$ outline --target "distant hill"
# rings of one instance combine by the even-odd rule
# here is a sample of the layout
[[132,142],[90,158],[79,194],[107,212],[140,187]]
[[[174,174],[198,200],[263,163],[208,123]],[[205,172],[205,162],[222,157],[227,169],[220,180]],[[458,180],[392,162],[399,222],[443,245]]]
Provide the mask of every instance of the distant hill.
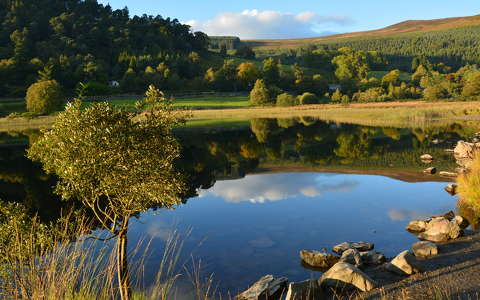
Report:
[[438,19],[430,20],[409,20],[380,29],[374,30],[349,33],[312,38],[290,39],[249,40],[243,41],[255,49],[288,48],[296,48],[308,44],[314,44],[328,41],[333,42],[340,42],[345,39],[356,38],[383,37],[408,33],[417,33],[437,31],[441,31],[458,28],[473,26],[480,26],[480,15],[475,15],[475,16]]

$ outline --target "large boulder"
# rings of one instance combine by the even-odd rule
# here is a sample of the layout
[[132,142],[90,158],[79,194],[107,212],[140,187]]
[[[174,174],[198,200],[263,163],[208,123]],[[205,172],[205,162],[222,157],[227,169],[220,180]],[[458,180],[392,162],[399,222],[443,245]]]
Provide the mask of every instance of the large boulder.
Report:
[[236,300],[278,300],[282,295],[286,287],[288,280],[287,278],[275,278],[271,275],[266,275],[258,280],[256,283],[247,290],[236,296]]
[[463,141],[459,141],[454,149],[454,154],[456,159],[473,159],[475,152],[478,148],[476,144]]
[[363,265],[362,260],[362,258],[360,252],[356,249],[348,249],[342,253],[342,258],[341,256],[340,261],[349,263],[350,264],[357,266],[355,267],[360,267]]
[[415,256],[421,258],[429,258],[438,255],[438,249],[437,245],[431,242],[427,241],[421,241],[417,242],[412,245],[412,249]]
[[426,230],[429,220],[413,220],[415,221],[411,221],[406,227],[407,230],[414,233],[423,232]]
[[383,264],[386,260],[386,259],[385,255],[381,253],[374,250],[369,250],[371,251],[360,252],[361,258],[363,263],[369,265],[378,265]]
[[340,257],[330,254],[322,252],[311,250],[302,250],[301,249],[300,254],[301,259],[309,265],[314,267],[323,268],[329,268],[331,267],[339,261]]
[[349,249],[356,249],[359,251],[368,251],[373,249],[374,248],[374,244],[372,243],[366,242],[360,241],[362,242],[344,242],[333,247],[333,251],[340,254]]
[[416,259],[413,254],[409,250],[405,250],[399,254],[389,263],[385,264],[385,269],[394,273],[401,275],[410,275],[421,272],[421,270]]
[[338,288],[342,289],[354,287],[362,291],[369,291],[373,289],[377,286],[377,283],[366,274],[356,267],[348,263],[344,262],[340,262],[336,264],[321,277],[320,282],[321,286],[332,288]]
[[308,280],[296,283],[289,283],[288,288],[287,294],[285,300],[322,300],[326,298],[319,284],[318,280],[309,279],[311,280]]
[[426,230],[418,235],[419,238],[425,240],[435,242],[445,242],[451,239],[455,239],[462,235],[463,231],[454,219],[451,221],[444,217],[434,217],[428,224]]

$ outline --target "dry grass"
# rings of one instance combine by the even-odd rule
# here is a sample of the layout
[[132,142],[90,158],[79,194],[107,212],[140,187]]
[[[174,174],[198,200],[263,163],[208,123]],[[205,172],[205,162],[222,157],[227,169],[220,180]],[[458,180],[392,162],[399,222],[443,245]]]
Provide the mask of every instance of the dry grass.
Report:
[[306,116],[314,117],[323,120],[341,123],[349,123],[363,125],[375,126],[406,127],[410,128],[419,127],[427,127],[433,122],[439,122],[448,123],[454,120],[464,119],[467,116],[476,116],[480,115],[480,108],[478,102],[435,102],[412,101],[408,102],[392,102],[374,103],[352,104],[348,107],[343,107],[340,105],[329,104],[321,105],[312,105],[289,107],[258,107],[242,109],[202,110],[193,111],[193,119],[197,120],[202,119],[254,118],[288,118]]
[[[258,118],[287,118],[307,116],[329,121],[341,123],[347,123],[370,126],[384,126],[408,128],[421,127],[421,128],[430,126],[432,122],[450,123],[451,121],[466,120],[480,117],[480,111],[479,102],[440,102],[408,101],[402,102],[358,103],[350,104],[349,107],[344,107],[339,104],[308,105],[289,107],[254,107],[225,109],[193,110],[191,120],[245,119]],[[55,120],[55,116],[45,116],[31,119],[21,118],[0,118],[0,132],[10,132],[49,127]]]
[[457,177],[458,189],[458,194],[461,202],[471,207],[475,212],[480,212],[480,152],[477,152],[471,168],[470,172],[461,175]]

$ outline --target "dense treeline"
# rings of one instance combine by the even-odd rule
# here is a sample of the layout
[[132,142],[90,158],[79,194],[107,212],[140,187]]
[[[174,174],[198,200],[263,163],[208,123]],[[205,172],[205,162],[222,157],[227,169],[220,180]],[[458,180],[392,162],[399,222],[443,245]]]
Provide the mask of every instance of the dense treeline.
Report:
[[157,68],[161,65],[162,76],[174,80],[196,75],[189,65],[201,62],[199,55],[208,48],[208,37],[201,32],[192,33],[189,26],[181,24],[178,20],[147,15],[130,17],[128,9],[113,10],[109,5],[105,6],[94,0],[40,0],[36,1],[20,0],[1,0],[0,5],[0,18],[2,22],[0,32],[0,95],[24,95],[26,88],[40,77],[57,80],[64,88],[73,89],[79,81],[106,83],[110,81],[120,81],[134,73],[147,73],[146,67]]
[[480,34],[480,26],[472,26],[439,31],[417,33],[410,33],[393,36],[383,37],[376,37],[348,39],[341,41],[334,42],[330,41],[323,42],[320,44],[335,48],[348,47],[356,50],[371,51],[379,51],[387,56],[392,69],[399,69],[405,71],[410,71],[412,60],[418,56],[425,56],[435,63],[442,62],[457,69],[468,63],[480,63],[480,46],[479,42]]

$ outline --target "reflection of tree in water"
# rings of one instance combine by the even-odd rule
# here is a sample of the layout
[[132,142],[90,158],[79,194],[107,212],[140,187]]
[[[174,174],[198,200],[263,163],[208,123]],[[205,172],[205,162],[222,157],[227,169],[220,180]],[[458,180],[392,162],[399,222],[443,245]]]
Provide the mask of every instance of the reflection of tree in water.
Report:
[[369,157],[370,153],[371,141],[367,133],[360,132],[359,134],[342,133],[338,136],[336,140],[338,144],[338,148],[333,151],[336,155],[342,158],[341,162],[345,164],[349,164],[355,160],[362,160]]

